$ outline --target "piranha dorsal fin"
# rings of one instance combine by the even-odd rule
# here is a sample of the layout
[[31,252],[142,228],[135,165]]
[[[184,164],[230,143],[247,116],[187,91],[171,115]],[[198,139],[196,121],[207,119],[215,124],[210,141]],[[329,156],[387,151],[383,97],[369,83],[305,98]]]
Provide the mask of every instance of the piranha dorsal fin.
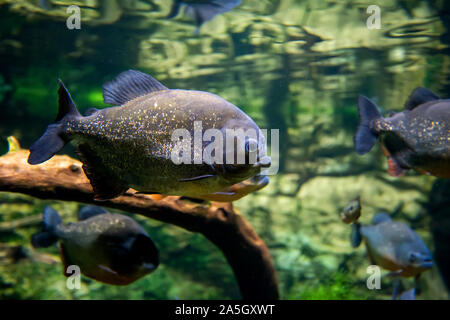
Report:
[[169,89],[163,85],[151,76],[136,70],[128,70],[120,74],[113,80],[104,84],[103,87],[103,94],[104,102],[108,104],[118,105],[122,105],[136,98],[150,93]]
[[103,163],[103,162],[87,144],[81,144],[76,148],[76,152],[80,158],[83,164],[83,169],[91,184],[94,190],[95,196],[95,200],[106,200],[114,198],[122,194],[129,188],[126,183],[117,177],[112,170],[109,170]]
[[91,218],[91,217],[103,214],[108,214],[108,211],[105,209],[101,207],[95,206],[85,206],[79,211],[78,216],[78,220],[81,221]]
[[389,214],[382,212],[384,213],[378,213],[374,216],[372,220],[372,224],[375,225],[385,222],[392,221],[391,216],[390,218]]
[[439,97],[431,91],[427,89],[422,87],[417,87],[419,88],[414,89],[409,98],[405,104],[405,109],[408,110],[412,110],[416,107],[427,102],[438,100],[441,98]]

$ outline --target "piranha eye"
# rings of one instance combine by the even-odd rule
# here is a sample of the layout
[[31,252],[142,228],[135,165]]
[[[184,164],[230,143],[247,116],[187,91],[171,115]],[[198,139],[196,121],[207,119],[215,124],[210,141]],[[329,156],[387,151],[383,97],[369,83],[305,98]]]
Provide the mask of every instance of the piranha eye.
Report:
[[258,144],[256,140],[252,139],[250,139],[246,141],[245,145],[245,149],[246,153],[249,153],[256,152],[258,148]]
[[417,258],[416,254],[412,253],[409,255],[409,261],[413,263],[414,262],[418,259]]

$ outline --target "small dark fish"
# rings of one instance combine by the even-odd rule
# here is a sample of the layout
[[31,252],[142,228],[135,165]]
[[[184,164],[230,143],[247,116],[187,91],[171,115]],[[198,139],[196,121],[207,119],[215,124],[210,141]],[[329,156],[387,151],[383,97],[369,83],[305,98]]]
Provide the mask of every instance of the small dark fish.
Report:
[[50,246],[59,241],[61,258],[64,265],[64,275],[69,276],[66,272],[69,265],[77,265],[83,275],[105,283],[117,285],[127,285],[152,272],[156,269],[159,263],[158,250],[143,228],[132,219],[124,215],[116,214],[111,214],[99,207],[87,206],[82,209],[79,214],[79,222],[64,225],[58,213],[50,207],[44,208],[44,231],[32,236],[32,245],[37,248]]
[[[92,185],[97,200],[111,199],[122,194],[131,187],[142,193],[172,195],[192,197],[218,192],[260,173],[262,167],[270,167],[270,157],[266,156],[266,147],[264,135],[252,119],[234,105],[213,94],[201,91],[168,89],[149,75],[136,71],[130,70],[119,75],[115,80],[104,85],[103,92],[105,102],[118,106],[99,110],[91,109],[86,116],[81,116],[67,91],[61,81],[59,91],[59,113],[54,124],[49,125],[43,136],[31,146],[28,164],[39,164],[48,160],[72,139],[77,146],[77,152],[83,163],[83,168]],[[225,136],[225,132],[230,130],[252,132],[257,136],[245,140],[245,163],[239,163],[237,155],[242,148],[234,148],[227,154],[227,138],[223,137],[223,161],[194,163],[194,157],[198,150],[193,150],[191,162],[178,164],[172,162],[172,154],[177,145],[171,137],[176,128],[185,131],[195,139],[195,121],[201,122],[202,134],[208,129],[213,129]],[[203,151],[214,142],[203,141],[201,147]],[[250,155],[256,156],[256,162],[247,161]],[[231,161],[225,161],[225,155],[230,156]],[[186,141],[186,145],[191,149],[191,145]]]
[[359,96],[358,103],[360,122],[355,138],[356,151],[361,155],[368,153],[379,138],[382,149],[388,160],[389,169],[388,173],[393,176],[401,176],[411,168],[422,174],[428,174],[444,178],[450,178],[450,100],[443,100],[427,89],[418,87],[414,90],[405,105],[405,111],[393,114],[387,118],[382,117],[374,103],[364,96]]
[[395,276],[404,277],[411,277],[419,275],[433,266],[432,255],[420,236],[404,223],[393,221],[387,213],[378,213],[373,218],[372,225],[368,226],[364,226],[357,222],[352,225],[351,243],[356,249],[364,239],[371,263],[393,272]]
[[341,212],[340,215],[341,219],[344,223],[349,224],[356,222],[360,217],[361,215],[361,211],[360,196],[358,196],[347,204]]
[[197,33],[202,24],[207,21],[211,20],[217,15],[225,13],[231,10],[237,6],[241,4],[241,0],[174,0],[172,7],[169,14],[166,18],[169,19],[176,17],[179,13],[182,6],[186,6],[186,13],[194,20],[197,27],[196,32]]

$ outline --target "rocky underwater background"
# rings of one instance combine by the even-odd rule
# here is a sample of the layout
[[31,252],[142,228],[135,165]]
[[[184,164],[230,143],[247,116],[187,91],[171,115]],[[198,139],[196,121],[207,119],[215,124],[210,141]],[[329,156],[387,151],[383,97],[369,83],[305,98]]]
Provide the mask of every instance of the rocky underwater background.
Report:
[[[413,89],[422,85],[444,98],[450,98],[450,2],[445,0],[244,0],[236,8],[205,23],[197,34],[191,20],[184,14],[170,20],[166,19],[172,3],[166,0],[111,0],[47,1],[47,6],[36,0],[0,0],[0,155],[8,151],[7,137],[15,136],[26,149],[54,119],[57,112],[57,79],[62,78],[81,112],[93,107],[103,108],[102,84],[128,68],[142,70],[170,88],[203,90],[217,94],[241,108],[262,128],[280,129],[279,174],[272,176],[268,186],[233,203],[268,246],[277,271],[281,299],[391,299],[393,278],[383,276],[380,291],[366,288],[368,260],[364,246],[354,249],[349,242],[351,228],[340,220],[339,213],[349,200],[361,196],[363,223],[369,223],[376,212],[384,212],[412,227],[423,239],[434,255],[435,266],[420,277],[420,299],[449,299],[450,284],[450,181],[410,172],[403,178],[388,176],[386,160],[378,146],[364,157],[354,151],[353,139],[358,123],[357,96],[362,93],[377,102],[384,113],[403,110],[403,105]],[[41,214],[46,204],[60,211],[64,221],[75,221],[81,203],[40,200],[23,195],[3,192],[0,196],[0,299],[238,299],[240,295],[233,273],[221,252],[201,235],[136,215],[132,215],[148,232],[160,250],[161,264],[156,272],[126,287],[111,286],[83,277],[80,291],[67,289],[56,247],[38,251],[40,255],[30,260],[30,236],[40,230]],[[67,30],[67,5],[81,6],[81,30]],[[366,23],[368,7],[375,2],[381,9],[381,29],[368,30]],[[407,290],[414,285],[413,279],[404,279],[401,286]],[[72,146],[63,150],[74,157]]]

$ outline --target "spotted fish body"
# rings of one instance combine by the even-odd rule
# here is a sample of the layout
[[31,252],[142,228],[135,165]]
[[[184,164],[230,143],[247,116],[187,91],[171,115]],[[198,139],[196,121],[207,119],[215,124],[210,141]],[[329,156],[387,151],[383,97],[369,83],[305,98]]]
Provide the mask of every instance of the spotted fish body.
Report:
[[403,223],[391,220],[387,214],[382,213],[375,215],[372,225],[366,226],[357,223],[353,225],[352,240],[353,247],[357,247],[364,240],[371,263],[375,264],[383,268],[397,273],[396,275],[403,277],[409,277],[416,276],[431,268],[433,266],[431,253],[419,235]]
[[[73,103],[62,83],[60,89],[60,120],[55,124],[50,126],[46,133],[30,149],[29,163],[35,164],[45,161],[57,149],[67,141],[73,140],[77,146],[78,153],[83,163],[83,168],[93,186],[97,199],[109,199],[121,194],[131,187],[141,192],[194,197],[200,195],[218,192],[257,174],[263,164],[210,164],[203,162],[197,164],[193,162],[197,149],[192,148],[192,162],[187,164],[175,164],[171,158],[176,142],[172,140],[172,135],[176,129],[187,129],[194,143],[195,122],[201,122],[202,133],[207,129],[217,129],[225,136],[226,129],[251,129],[263,138],[260,129],[248,116],[237,107],[216,95],[207,92],[184,90],[170,90],[149,76],[136,71],[129,71],[121,74],[113,81],[104,86],[104,94],[105,102],[121,106],[90,111],[88,116],[82,117],[72,107],[68,112],[61,107],[64,102]],[[266,165],[270,162],[265,155],[265,144],[258,144],[259,159],[263,159]],[[46,137],[51,130],[57,130],[56,135],[64,141],[58,144]],[[47,150],[50,143],[57,146],[52,150]],[[200,142],[203,149],[209,142]]]
[[158,265],[158,250],[143,228],[132,219],[126,216],[118,214],[110,214],[100,207],[87,206],[80,213],[80,221],[75,223],[63,224],[56,211],[47,206],[44,211],[44,232],[33,235],[32,244],[36,247],[47,247],[59,240],[60,252],[64,267],[64,274],[68,277],[71,273],[68,267],[74,265],[79,267],[81,272],[86,276],[105,283],[117,285],[127,285],[154,271]]
[[359,96],[359,108],[361,123],[355,138],[356,148],[359,154],[364,154],[369,151],[378,138],[383,151],[388,159],[389,173],[395,177],[403,174],[411,168],[423,174],[429,174],[439,177],[450,178],[450,100],[442,100],[427,89],[416,88],[405,105],[406,110],[386,118],[381,117],[374,103],[365,97]]

